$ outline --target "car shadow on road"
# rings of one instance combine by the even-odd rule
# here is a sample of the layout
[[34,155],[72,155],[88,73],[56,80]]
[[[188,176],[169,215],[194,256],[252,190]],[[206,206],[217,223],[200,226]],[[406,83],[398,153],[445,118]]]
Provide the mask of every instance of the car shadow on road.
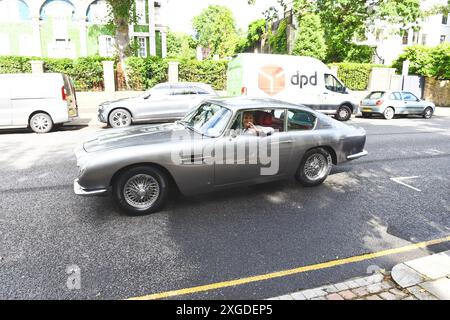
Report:
[[[89,126],[87,125],[81,124],[83,125],[65,125],[59,128],[52,129],[49,133],[45,133],[48,134],[46,135],[58,132],[67,131],[75,131],[83,129]],[[8,129],[0,130],[0,135],[13,134],[36,134],[29,128],[19,128],[17,129]]]

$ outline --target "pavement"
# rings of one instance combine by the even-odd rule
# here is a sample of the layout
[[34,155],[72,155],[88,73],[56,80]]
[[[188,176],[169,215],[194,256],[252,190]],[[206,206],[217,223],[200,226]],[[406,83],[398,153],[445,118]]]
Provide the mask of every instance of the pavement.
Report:
[[375,270],[373,275],[355,278],[346,281],[291,293],[267,299],[268,300],[450,300],[450,250],[443,252],[396,264],[390,273],[383,270]]

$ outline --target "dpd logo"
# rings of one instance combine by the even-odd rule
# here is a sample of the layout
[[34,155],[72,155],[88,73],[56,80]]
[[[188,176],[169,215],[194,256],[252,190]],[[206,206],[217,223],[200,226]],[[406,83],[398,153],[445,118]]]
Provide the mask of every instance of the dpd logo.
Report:
[[285,74],[284,70],[280,67],[275,65],[266,65],[259,70],[258,79],[258,87],[263,91],[269,95],[272,96],[282,91],[285,87]]

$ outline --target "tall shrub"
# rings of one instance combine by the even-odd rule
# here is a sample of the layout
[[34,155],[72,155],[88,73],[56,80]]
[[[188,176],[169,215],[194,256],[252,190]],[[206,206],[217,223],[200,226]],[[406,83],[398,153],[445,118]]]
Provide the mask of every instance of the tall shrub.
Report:
[[324,32],[322,28],[319,16],[315,14],[310,13],[305,15],[301,17],[299,24],[299,29],[297,33],[293,50],[291,54],[302,56],[308,56],[316,58],[322,60],[325,58],[327,49],[324,38]]
[[167,61],[162,59],[158,57],[149,57],[145,58],[135,57],[129,57],[126,62],[128,67],[127,69],[128,79],[131,89],[136,90],[144,90],[154,86],[154,85],[158,83],[167,81],[168,71],[168,65]]

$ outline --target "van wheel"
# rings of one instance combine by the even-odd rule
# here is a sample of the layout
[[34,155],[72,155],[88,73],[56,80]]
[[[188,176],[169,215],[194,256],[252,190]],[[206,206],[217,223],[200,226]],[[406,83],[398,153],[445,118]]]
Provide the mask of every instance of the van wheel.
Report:
[[317,148],[309,151],[305,154],[300,164],[295,177],[303,186],[310,187],[319,185],[323,183],[329,174],[331,170],[332,166],[332,158],[329,152],[322,148]]
[[335,119],[339,121],[347,121],[351,118],[351,114],[352,114],[351,110],[348,106],[344,105],[338,108],[336,112]]
[[51,118],[48,114],[44,113],[38,113],[32,116],[29,123],[30,128],[36,133],[40,134],[43,133],[47,133],[52,130],[53,126],[53,122]]

